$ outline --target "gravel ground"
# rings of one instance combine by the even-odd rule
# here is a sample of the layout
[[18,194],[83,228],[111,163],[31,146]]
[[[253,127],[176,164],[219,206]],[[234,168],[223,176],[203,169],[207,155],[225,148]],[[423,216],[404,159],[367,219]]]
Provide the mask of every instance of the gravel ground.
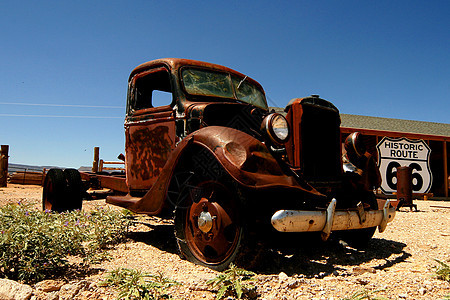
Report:
[[[416,201],[419,211],[411,211],[407,208],[402,208],[397,214],[393,222],[389,223],[385,232],[381,234],[377,232],[366,250],[355,250],[336,240],[321,243],[303,236],[289,235],[284,240],[296,241],[295,245],[283,245],[274,249],[255,249],[255,253],[259,253],[259,263],[255,268],[258,299],[342,299],[362,291],[376,291],[373,295],[390,299],[441,299],[450,294],[450,283],[433,278],[434,269],[437,265],[434,260],[450,261],[450,202]],[[128,241],[110,250],[111,260],[95,265],[93,275],[85,276],[89,281],[99,282],[106,272],[119,267],[138,269],[154,274],[161,271],[165,276],[184,284],[170,292],[176,299],[214,299],[215,294],[205,285],[206,281],[217,276],[217,272],[193,264],[179,258],[173,236],[173,228],[170,222],[154,217],[141,216],[138,225],[133,228]],[[42,188],[37,186],[24,186],[11,184],[6,188],[0,188],[0,206],[13,202],[20,202],[40,208]],[[108,206],[103,200],[85,201],[83,208],[88,210],[98,206]],[[95,299],[112,299],[116,296],[114,290],[102,289],[103,295],[95,294]]]

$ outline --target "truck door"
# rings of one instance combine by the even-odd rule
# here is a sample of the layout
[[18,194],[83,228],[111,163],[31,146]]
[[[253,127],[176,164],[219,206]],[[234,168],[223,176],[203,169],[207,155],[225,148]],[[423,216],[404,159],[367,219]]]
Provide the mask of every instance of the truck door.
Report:
[[175,146],[175,118],[173,108],[174,98],[170,72],[164,67],[159,67],[139,73],[132,77],[129,82],[128,95],[127,116],[125,122],[125,131],[126,139],[125,143],[126,161],[127,184],[131,193],[137,195],[143,193],[151,187],[157,179],[169,155]]

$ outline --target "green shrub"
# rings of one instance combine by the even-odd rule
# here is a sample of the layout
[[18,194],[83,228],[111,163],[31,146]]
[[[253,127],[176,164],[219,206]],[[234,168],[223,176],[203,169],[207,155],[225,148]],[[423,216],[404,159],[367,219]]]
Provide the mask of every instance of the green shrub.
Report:
[[68,267],[68,256],[78,256],[83,258],[85,264],[101,259],[107,246],[124,238],[128,227],[128,222],[120,212],[100,210],[89,213],[78,211],[58,214],[50,212],[39,211],[20,204],[10,204],[0,208],[0,277],[29,282],[36,282],[62,271]]
[[100,284],[104,286],[113,286],[119,289],[118,299],[134,300],[143,299],[148,300],[171,299],[168,289],[175,285],[180,285],[180,283],[164,277],[162,273],[155,275],[148,274],[141,271],[123,268],[118,268],[108,273],[105,280]]
[[109,245],[113,245],[119,243],[124,240],[131,224],[131,222],[127,217],[130,213],[125,210],[121,212],[101,208],[97,210],[90,213],[91,214],[84,215],[87,220],[88,228],[88,235],[86,240],[88,242],[85,248],[85,260],[89,263],[97,262],[103,260],[106,254],[105,250]]
[[231,263],[229,269],[220,274],[216,277],[208,281],[207,280],[207,284],[212,285],[212,287],[217,289],[216,299],[221,299],[228,294],[235,295],[239,300],[245,294],[256,287],[249,283],[249,282],[254,280],[255,273],[250,271],[245,270],[237,267]]
[[439,265],[436,269],[436,277],[439,279],[444,280],[450,282],[450,266],[447,264],[443,262],[436,259],[435,260]]
[[364,289],[364,290],[359,291],[354,293],[350,298],[341,298],[341,300],[383,300],[388,298],[374,296],[374,294],[376,294],[382,291],[384,291],[384,289],[375,290],[373,291],[369,291]]

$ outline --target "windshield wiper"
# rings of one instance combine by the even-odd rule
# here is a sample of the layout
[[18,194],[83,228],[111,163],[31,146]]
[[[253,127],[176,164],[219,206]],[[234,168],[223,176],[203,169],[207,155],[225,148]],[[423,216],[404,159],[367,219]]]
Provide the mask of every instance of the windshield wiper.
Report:
[[239,83],[237,87],[236,88],[238,91],[242,83],[246,80],[248,76],[245,76]]

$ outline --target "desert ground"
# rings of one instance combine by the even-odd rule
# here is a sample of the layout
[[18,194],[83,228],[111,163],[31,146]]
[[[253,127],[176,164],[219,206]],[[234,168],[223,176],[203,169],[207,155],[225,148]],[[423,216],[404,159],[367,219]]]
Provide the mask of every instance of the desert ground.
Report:
[[[389,299],[442,299],[450,296],[450,283],[435,278],[435,259],[449,263],[450,257],[450,202],[414,200],[418,207],[418,211],[412,211],[408,208],[402,208],[383,233],[376,232],[367,249],[363,250],[354,249],[336,239],[323,243],[300,236],[286,236],[292,243],[275,248],[255,249],[255,253],[259,253],[258,265],[253,269],[257,274],[255,283],[257,287],[254,296],[258,299],[341,299],[350,298],[354,293],[364,291],[374,291],[373,296]],[[116,299],[117,293],[114,289],[101,287],[97,284],[104,278],[107,271],[120,267],[142,270],[154,274],[161,272],[166,276],[183,284],[170,291],[174,299],[214,299],[215,293],[206,285],[206,281],[217,276],[216,272],[181,259],[178,255],[171,222],[154,217],[142,216],[132,228],[127,241],[114,247],[109,253],[112,259],[92,266],[92,271],[80,278],[63,278],[59,290],[45,292],[39,285],[33,286],[33,299]],[[5,188],[0,188],[0,205],[19,202],[41,208],[42,187],[10,184]],[[104,200],[84,201],[83,209],[89,210],[95,207],[109,207]],[[79,288],[69,296],[68,291],[70,287],[78,286],[83,283],[84,288]]]

